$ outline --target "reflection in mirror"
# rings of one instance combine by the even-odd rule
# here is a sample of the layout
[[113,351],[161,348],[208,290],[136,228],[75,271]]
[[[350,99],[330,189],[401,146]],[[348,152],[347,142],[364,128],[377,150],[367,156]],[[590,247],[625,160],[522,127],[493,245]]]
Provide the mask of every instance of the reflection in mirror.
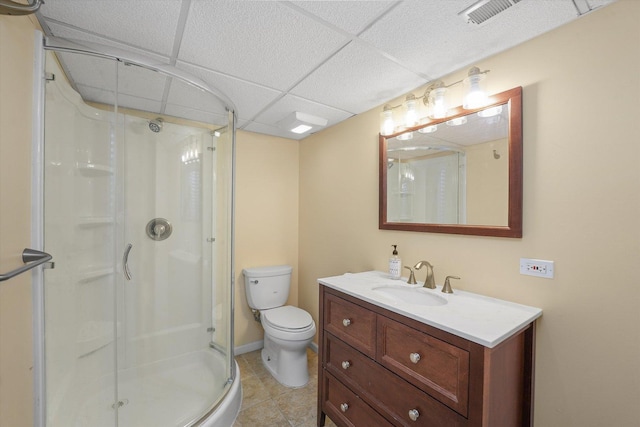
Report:
[[432,121],[401,133],[381,138],[380,155],[380,229],[424,231],[516,237],[521,237],[521,87],[493,97],[493,103],[484,109],[468,111],[458,109],[456,115],[439,121]]

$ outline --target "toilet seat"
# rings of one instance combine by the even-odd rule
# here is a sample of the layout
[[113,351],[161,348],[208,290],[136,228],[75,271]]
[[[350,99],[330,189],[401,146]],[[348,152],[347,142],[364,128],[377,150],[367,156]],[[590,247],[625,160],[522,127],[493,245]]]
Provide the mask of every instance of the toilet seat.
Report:
[[261,322],[266,334],[273,338],[289,341],[302,341],[310,339],[315,336],[316,326],[312,318],[308,312],[293,306],[284,306],[277,308],[261,311]]
[[313,325],[313,320],[309,313],[299,308],[292,306],[284,306],[262,311],[261,314],[263,322],[274,328],[282,331],[299,332],[309,329],[309,327]]

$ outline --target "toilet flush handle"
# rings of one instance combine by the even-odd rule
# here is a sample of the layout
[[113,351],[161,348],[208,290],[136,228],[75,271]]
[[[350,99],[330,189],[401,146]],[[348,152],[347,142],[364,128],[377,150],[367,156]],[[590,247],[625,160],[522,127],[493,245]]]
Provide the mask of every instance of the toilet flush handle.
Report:
[[256,279],[254,280],[250,280],[250,283],[253,284],[257,284],[260,282]]

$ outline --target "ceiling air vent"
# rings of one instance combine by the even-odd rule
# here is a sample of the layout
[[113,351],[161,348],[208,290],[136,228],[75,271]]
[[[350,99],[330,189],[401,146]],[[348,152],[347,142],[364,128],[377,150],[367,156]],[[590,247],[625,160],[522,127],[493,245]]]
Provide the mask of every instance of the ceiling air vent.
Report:
[[467,21],[467,23],[479,25],[521,1],[522,0],[480,0],[457,14]]

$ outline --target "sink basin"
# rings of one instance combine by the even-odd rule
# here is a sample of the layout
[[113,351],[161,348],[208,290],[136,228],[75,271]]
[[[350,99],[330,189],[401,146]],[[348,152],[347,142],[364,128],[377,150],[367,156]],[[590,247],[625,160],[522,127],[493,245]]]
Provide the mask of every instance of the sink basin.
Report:
[[382,286],[373,288],[374,292],[397,302],[411,304],[427,306],[438,306],[447,304],[448,300],[443,297],[426,290],[426,289],[417,287],[413,288],[390,286]]

